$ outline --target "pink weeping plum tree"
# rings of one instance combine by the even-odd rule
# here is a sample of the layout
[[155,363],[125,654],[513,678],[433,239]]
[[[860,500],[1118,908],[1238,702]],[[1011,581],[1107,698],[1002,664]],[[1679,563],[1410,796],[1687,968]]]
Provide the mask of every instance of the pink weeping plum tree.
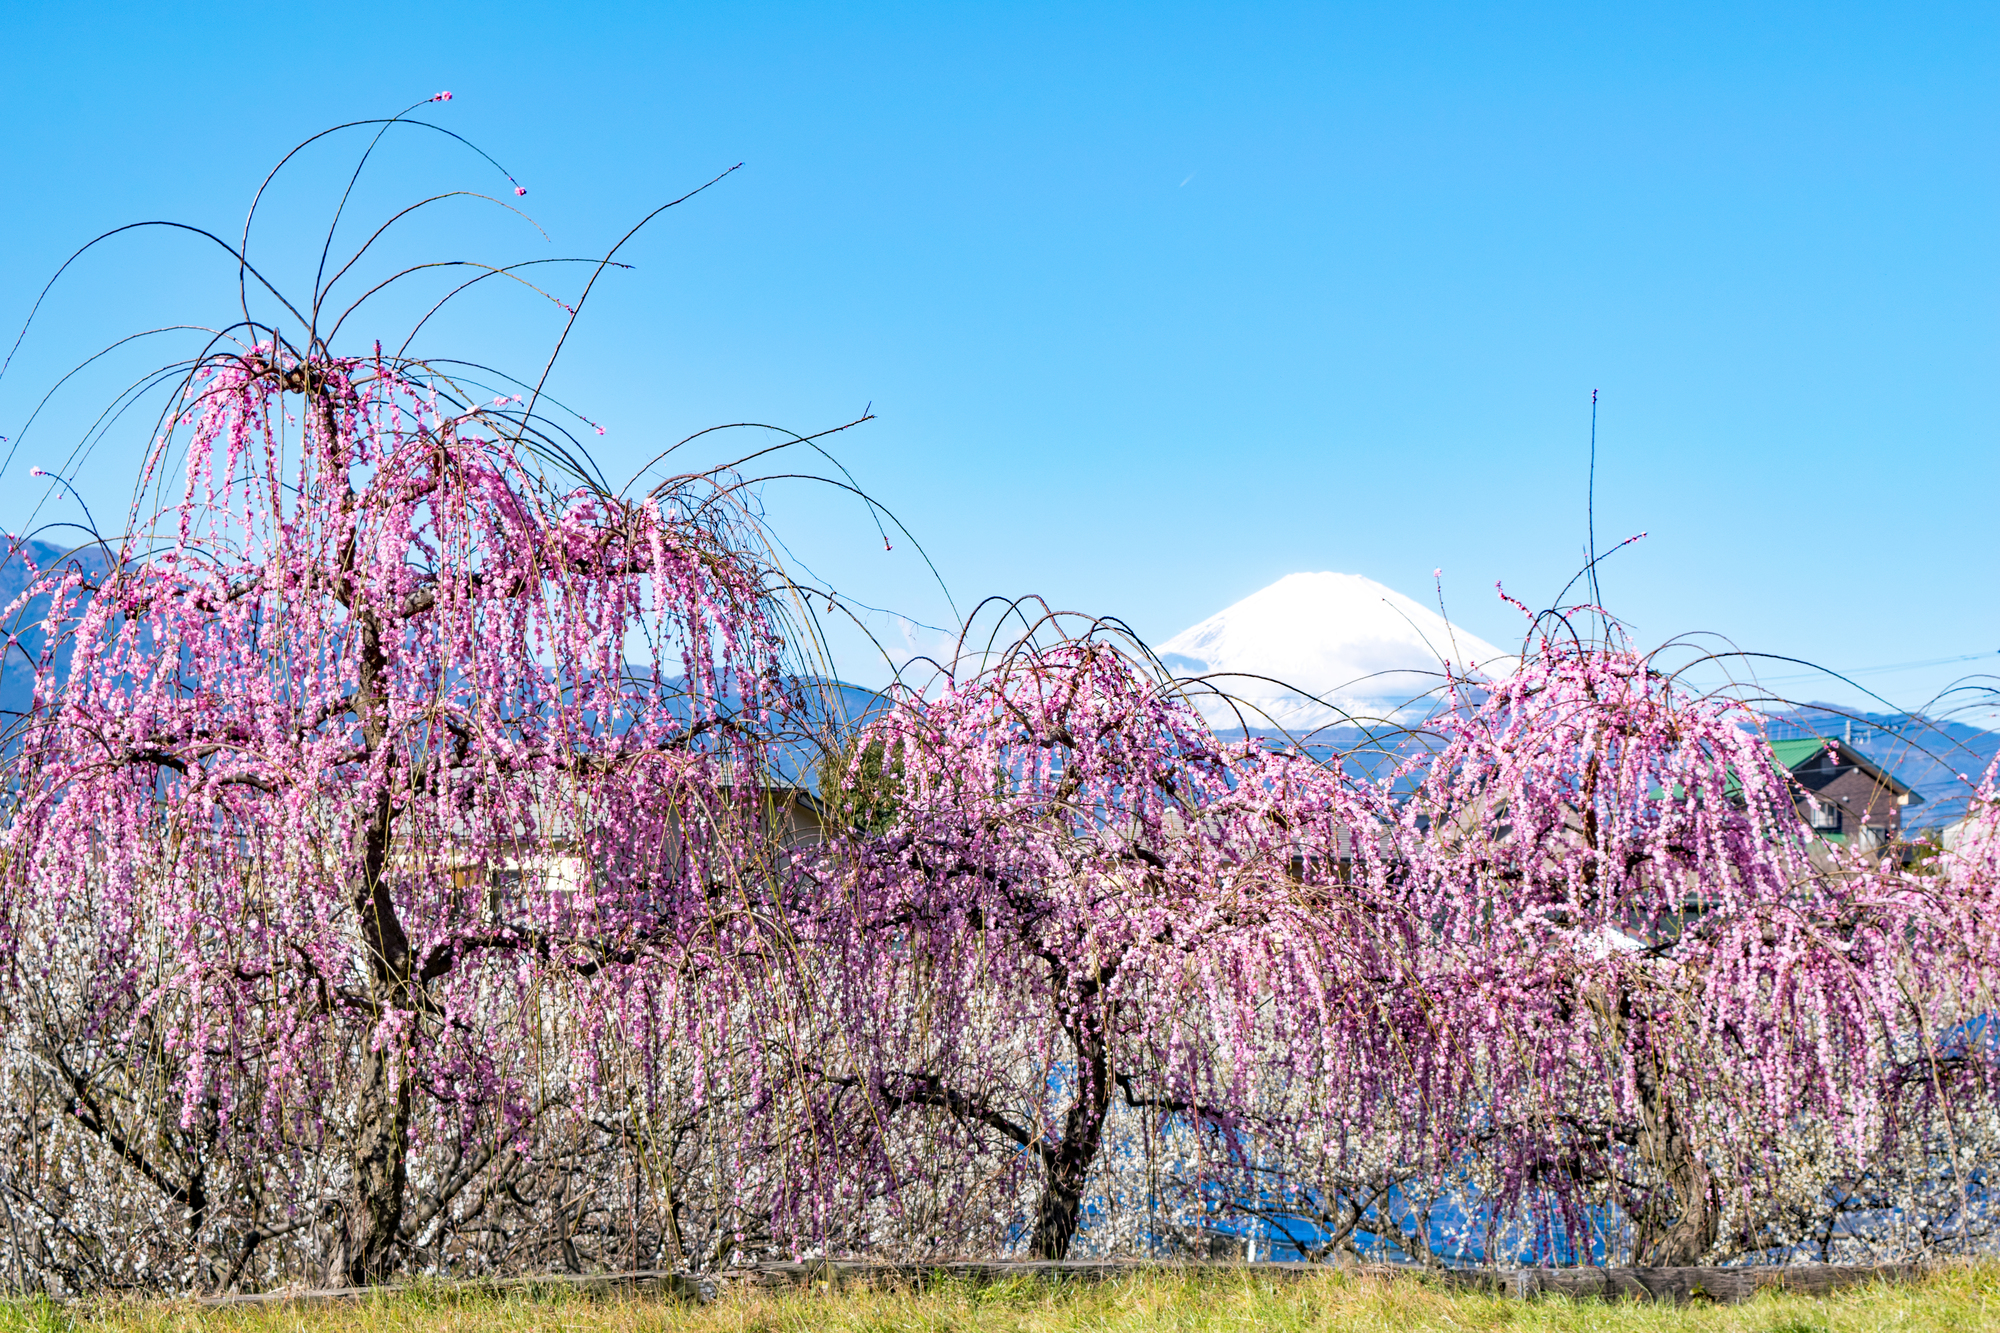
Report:
[[1693,1264],[1712,1251],[1733,1219],[1737,1248],[1754,1248],[1760,1208],[1785,1170],[1787,1142],[1819,1132],[1855,1161],[1880,1145],[1893,1120],[1894,1073],[1912,1035],[1930,1030],[1936,920],[1928,888],[1890,864],[1812,854],[1789,781],[1744,706],[1692,692],[1619,640],[1586,642],[1553,616],[1540,621],[1519,672],[1485,690],[1458,689],[1432,726],[1444,743],[1415,771],[1416,789],[1404,812],[1409,862],[1407,909],[1426,924],[1411,962],[1431,1000],[1438,1067],[1450,1076],[1430,1090],[1437,1104],[1454,1108],[1431,1147],[1441,1168],[1476,1161],[1497,1216],[1513,1212],[1589,1254],[1588,1202],[1613,1205],[1628,1221],[1638,1263]]
[[[934,697],[907,696],[865,729],[846,777],[845,822],[821,858],[816,917],[801,931],[813,956],[835,960],[819,981],[838,1020],[814,1073],[828,1092],[857,1104],[843,1122],[860,1130],[846,1149],[885,1179],[976,1178],[996,1169],[1021,1180],[1031,1201],[1011,1225],[1028,1254],[1060,1260],[1076,1237],[1113,1113],[1122,1110],[1192,1137],[1200,1163],[1185,1180],[1228,1197],[1256,1187],[1254,1168],[1298,1123],[1261,1112],[1270,1083],[1370,1082],[1393,1059],[1379,991],[1364,980],[1383,969],[1382,938],[1337,896],[1339,868],[1301,855],[1361,821],[1361,798],[1338,774],[1297,756],[1218,739],[1198,713],[1099,628],[1046,645],[1026,639],[991,667],[948,682]],[[899,1132],[914,1117],[935,1127],[930,1135]]]
[[[359,1284],[387,1275],[421,1219],[405,1210],[412,1142],[457,1144],[456,1167],[426,1209],[443,1208],[542,1111],[526,1073],[539,1046],[567,1043],[574,1077],[589,1083],[600,1043],[662,1040],[726,1006],[732,885],[769,859],[760,824],[722,770],[758,763],[755,735],[776,706],[779,651],[760,572],[735,542],[713,479],[684,478],[635,501],[548,483],[522,450],[522,416],[510,401],[474,408],[450,380],[413,364],[301,354],[271,340],[199,363],[145,479],[180,498],[130,536],[100,579],[66,567],[29,590],[52,599],[34,703],[15,758],[15,803],[0,858],[8,1017],[61,1086],[65,1112],[178,1206],[192,1234],[225,1205],[253,1217],[218,1283],[234,1280],[257,1242],[308,1225],[325,1227],[328,1275]],[[69,977],[67,1008],[90,1018],[60,1031],[44,1001],[55,976]],[[307,1198],[300,1163],[329,1154],[345,1161]],[[166,1109],[115,1094],[117,1086],[166,1089]],[[554,1027],[555,996],[574,1020]]]

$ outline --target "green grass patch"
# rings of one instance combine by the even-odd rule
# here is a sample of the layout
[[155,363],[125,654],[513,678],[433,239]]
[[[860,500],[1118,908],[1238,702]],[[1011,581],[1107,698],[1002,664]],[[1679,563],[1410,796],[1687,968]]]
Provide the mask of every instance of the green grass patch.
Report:
[[729,1290],[707,1307],[643,1297],[588,1295],[553,1287],[492,1292],[429,1285],[341,1302],[208,1307],[189,1301],[10,1302],[0,1306],[0,1333],[522,1333],[556,1329],[571,1333],[1062,1333],[1074,1330],[1096,1333],[1238,1333],[1245,1330],[1309,1333],[1671,1333],[1938,1333],[2000,1328],[2000,1264],[1954,1266],[1915,1282],[1857,1287],[1822,1298],[1767,1294],[1745,1304],[1670,1306],[1543,1297],[1528,1301],[1448,1292],[1415,1280],[1329,1275],[1295,1278],[1251,1274],[1152,1274],[1095,1283],[1024,1278],[987,1285],[951,1282],[917,1290],[862,1286]]

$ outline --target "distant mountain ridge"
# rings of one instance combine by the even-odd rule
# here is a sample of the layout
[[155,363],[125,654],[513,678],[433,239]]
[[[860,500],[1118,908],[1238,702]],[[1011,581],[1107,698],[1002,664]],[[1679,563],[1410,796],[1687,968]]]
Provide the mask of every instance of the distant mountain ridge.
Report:
[[[1212,723],[1229,735],[1300,741],[1323,760],[1339,755],[1356,776],[1382,776],[1412,752],[1410,737],[1395,735],[1398,723],[1420,724],[1431,705],[1423,696],[1440,684],[1447,660],[1455,673],[1503,679],[1515,669],[1519,659],[1447,622],[1440,613],[1362,575],[1323,572],[1291,574],[1169,638],[1155,650],[1169,669],[1186,676],[1219,675],[1212,685],[1249,705],[1241,713],[1214,699],[1196,700]],[[1905,810],[1904,827],[1912,832],[1941,827],[1961,818],[1982,774],[2000,751],[2000,734],[1965,723],[1907,714],[1858,714],[1822,702],[1766,712],[1764,725],[1772,740],[1817,736],[1848,744],[1913,788],[1922,799]],[[1373,733],[1352,723],[1367,718],[1386,722]]]
[[[1810,737],[1834,740],[1860,753],[1915,790],[1921,799],[1903,810],[1903,828],[1909,835],[1942,828],[1962,818],[1983,774],[2000,751],[2000,734],[1964,723],[1908,714],[1855,714],[1824,704],[1810,704],[1766,715],[1763,726],[1772,741]],[[1426,748],[1418,736],[1389,729],[1366,730],[1343,725],[1300,737],[1273,728],[1231,729],[1221,733],[1231,739],[1253,738],[1281,744],[1293,743],[1322,762],[1338,762],[1353,778],[1383,780],[1399,763],[1417,756]]]
[[[32,661],[41,653],[45,640],[46,599],[38,597],[0,626],[0,692],[0,732],[4,732],[12,718],[25,711],[32,701],[33,679]],[[109,567],[101,549],[94,546],[72,550],[37,539],[10,546],[0,545],[0,613],[4,613],[29,586],[31,582],[66,559],[76,559],[90,575],[100,575]]]
[[[1341,713],[1417,723],[1430,708],[1420,698],[1439,683],[1447,659],[1454,670],[1504,678],[1519,660],[1444,620],[1438,613],[1362,575],[1292,574],[1172,637],[1156,650],[1177,673],[1245,672],[1216,686],[1264,711],[1273,724],[1251,713],[1251,734],[1273,739],[1308,738],[1307,749],[1329,760],[1338,753],[1356,776],[1382,777],[1410,753],[1408,737],[1354,727]],[[1904,827],[1912,832],[1945,826],[1962,817],[1979,779],[2000,751],[2000,733],[1956,721],[1899,713],[1854,713],[1826,703],[1808,703],[1766,714],[1766,729],[1773,740],[1817,736],[1848,744],[1914,789],[1923,799],[1905,810]],[[0,629],[18,640],[0,658],[0,734],[32,701],[31,658],[42,650],[45,607],[37,602]],[[796,683],[810,700],[799,731],[838,735],[880,712],[888,701],[876,691],[836,681],[806,678]],[[72,555],[100,574],[105,560],[94,549],[72,552],[45,541],[30,541],[0,555],[0,610],[11,604],[30,583],[28,559],[42,572]],[[822,751],[802,733],[781,744],[773,758],[779,779],[816,790]],[[1224,734],[1243,735],[1237,713],[1209,702],[1203,710]]]

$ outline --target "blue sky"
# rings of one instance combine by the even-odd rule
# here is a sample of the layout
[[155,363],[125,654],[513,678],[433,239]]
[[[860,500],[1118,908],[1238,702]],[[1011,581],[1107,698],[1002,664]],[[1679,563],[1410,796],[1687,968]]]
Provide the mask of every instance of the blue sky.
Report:
[[[962,610],[986,594],[1040,593],[1059,605],[1122,616],[1155,642],[1290,571],[1352,570],[1424,599],[1440,567],[1453,617],[1495,642],[1520,633],[1493,582],[1542,605],[1582,560],[1590,391],[1599,389],[1598,540],[1651,534],[1605,567],[1606,598],[1646,643],[1697,630],[1840,668],[1878,668],[2000,650],[1995,553],[1999,10],[1977,5],[1368,6],[408,5],[247,15],[203,5],[1,5],[0,304],[10,338],[42,283],[76,244],[119,222],[168,217],[235,234],[256,181],[291,144],[322,127],[454,91],[427,115],[490,151],[530,192],[521,203],[548,233],[455,203],[393,235],[384,256],[508,259],[597,254],[647,210],[740,161],[744,169],[651,226],[590,305],[553,382],[608,432],[592,443],[611,474],[701,426],[748,419],[811,432],[876,412],[835,446],[841,460],[923,543]],[[16,436],[35,400],[76,360],[147,323],[227,319],[234,268],[189,241],[151,234],[105,246],[57,286],[0,389],[0,434]],[[865,512],[828,489],[778,485],[765,492],[771,522],[801,562],[860,600],[943,625],[952,614],[907,542],[886,553]],[[122,423],[82,462],[65,463],[87,417],[143,357],[85,376],[30,432],[0,483],[0,526],[18,529],[44,497],[27,466],[67,467],[100,517],[124,507],[144,426]],[[355,139],[308,153],[277,187],[255,245],[282,282],[305,282]],[[548,307],[497,297],[432,326],[424,350],[533,369],[559,328]],[[396,141],[357,197],[357,219],[451,188],[506,189],[490,167],[440,138]],[[1862,677],[1903,706],[1978,664],[1947,663]],[[356,316],[355,347],[409,324],[393,301]],[[1802,695],[1853,698],[1835,685],[1787,680]]]

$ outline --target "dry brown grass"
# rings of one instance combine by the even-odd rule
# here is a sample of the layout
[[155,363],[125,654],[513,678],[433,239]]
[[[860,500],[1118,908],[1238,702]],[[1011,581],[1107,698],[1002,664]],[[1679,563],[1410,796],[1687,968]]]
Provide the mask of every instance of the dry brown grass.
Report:
[[333,1304],[206,1307],[190,1302],[91,1301],[68,1305],[6,1304],[0,1330],[33,1333],[522,1333],[564,1329],[577,1333],[873,1333],[884,1330],[948,1333],[1054,1333],[1061,1331],[1231,1333],[1252,1329],[1304,1333],[1468,1333],[1485,1329],[1527,1333],[1938,1333],[2000,1328],[2000,1264],[1954,1266],[1918,1282],[1857,1288],[1822,1298],[1766,1295],[1744,1305],[1683,1307],[1541,1298],[1529,1301],[1450,1293],[1414,1281],[1340,1277],[1280,1278],[1250,1274],[1157,1274],[1093,1284],[1021,1280],[980,1287],[949,1284],[918,1291],[874,1288],[733,1290],[706,1307],[648,1298],[590,1296],[554,1290],[485,1294],[432,1286]]

